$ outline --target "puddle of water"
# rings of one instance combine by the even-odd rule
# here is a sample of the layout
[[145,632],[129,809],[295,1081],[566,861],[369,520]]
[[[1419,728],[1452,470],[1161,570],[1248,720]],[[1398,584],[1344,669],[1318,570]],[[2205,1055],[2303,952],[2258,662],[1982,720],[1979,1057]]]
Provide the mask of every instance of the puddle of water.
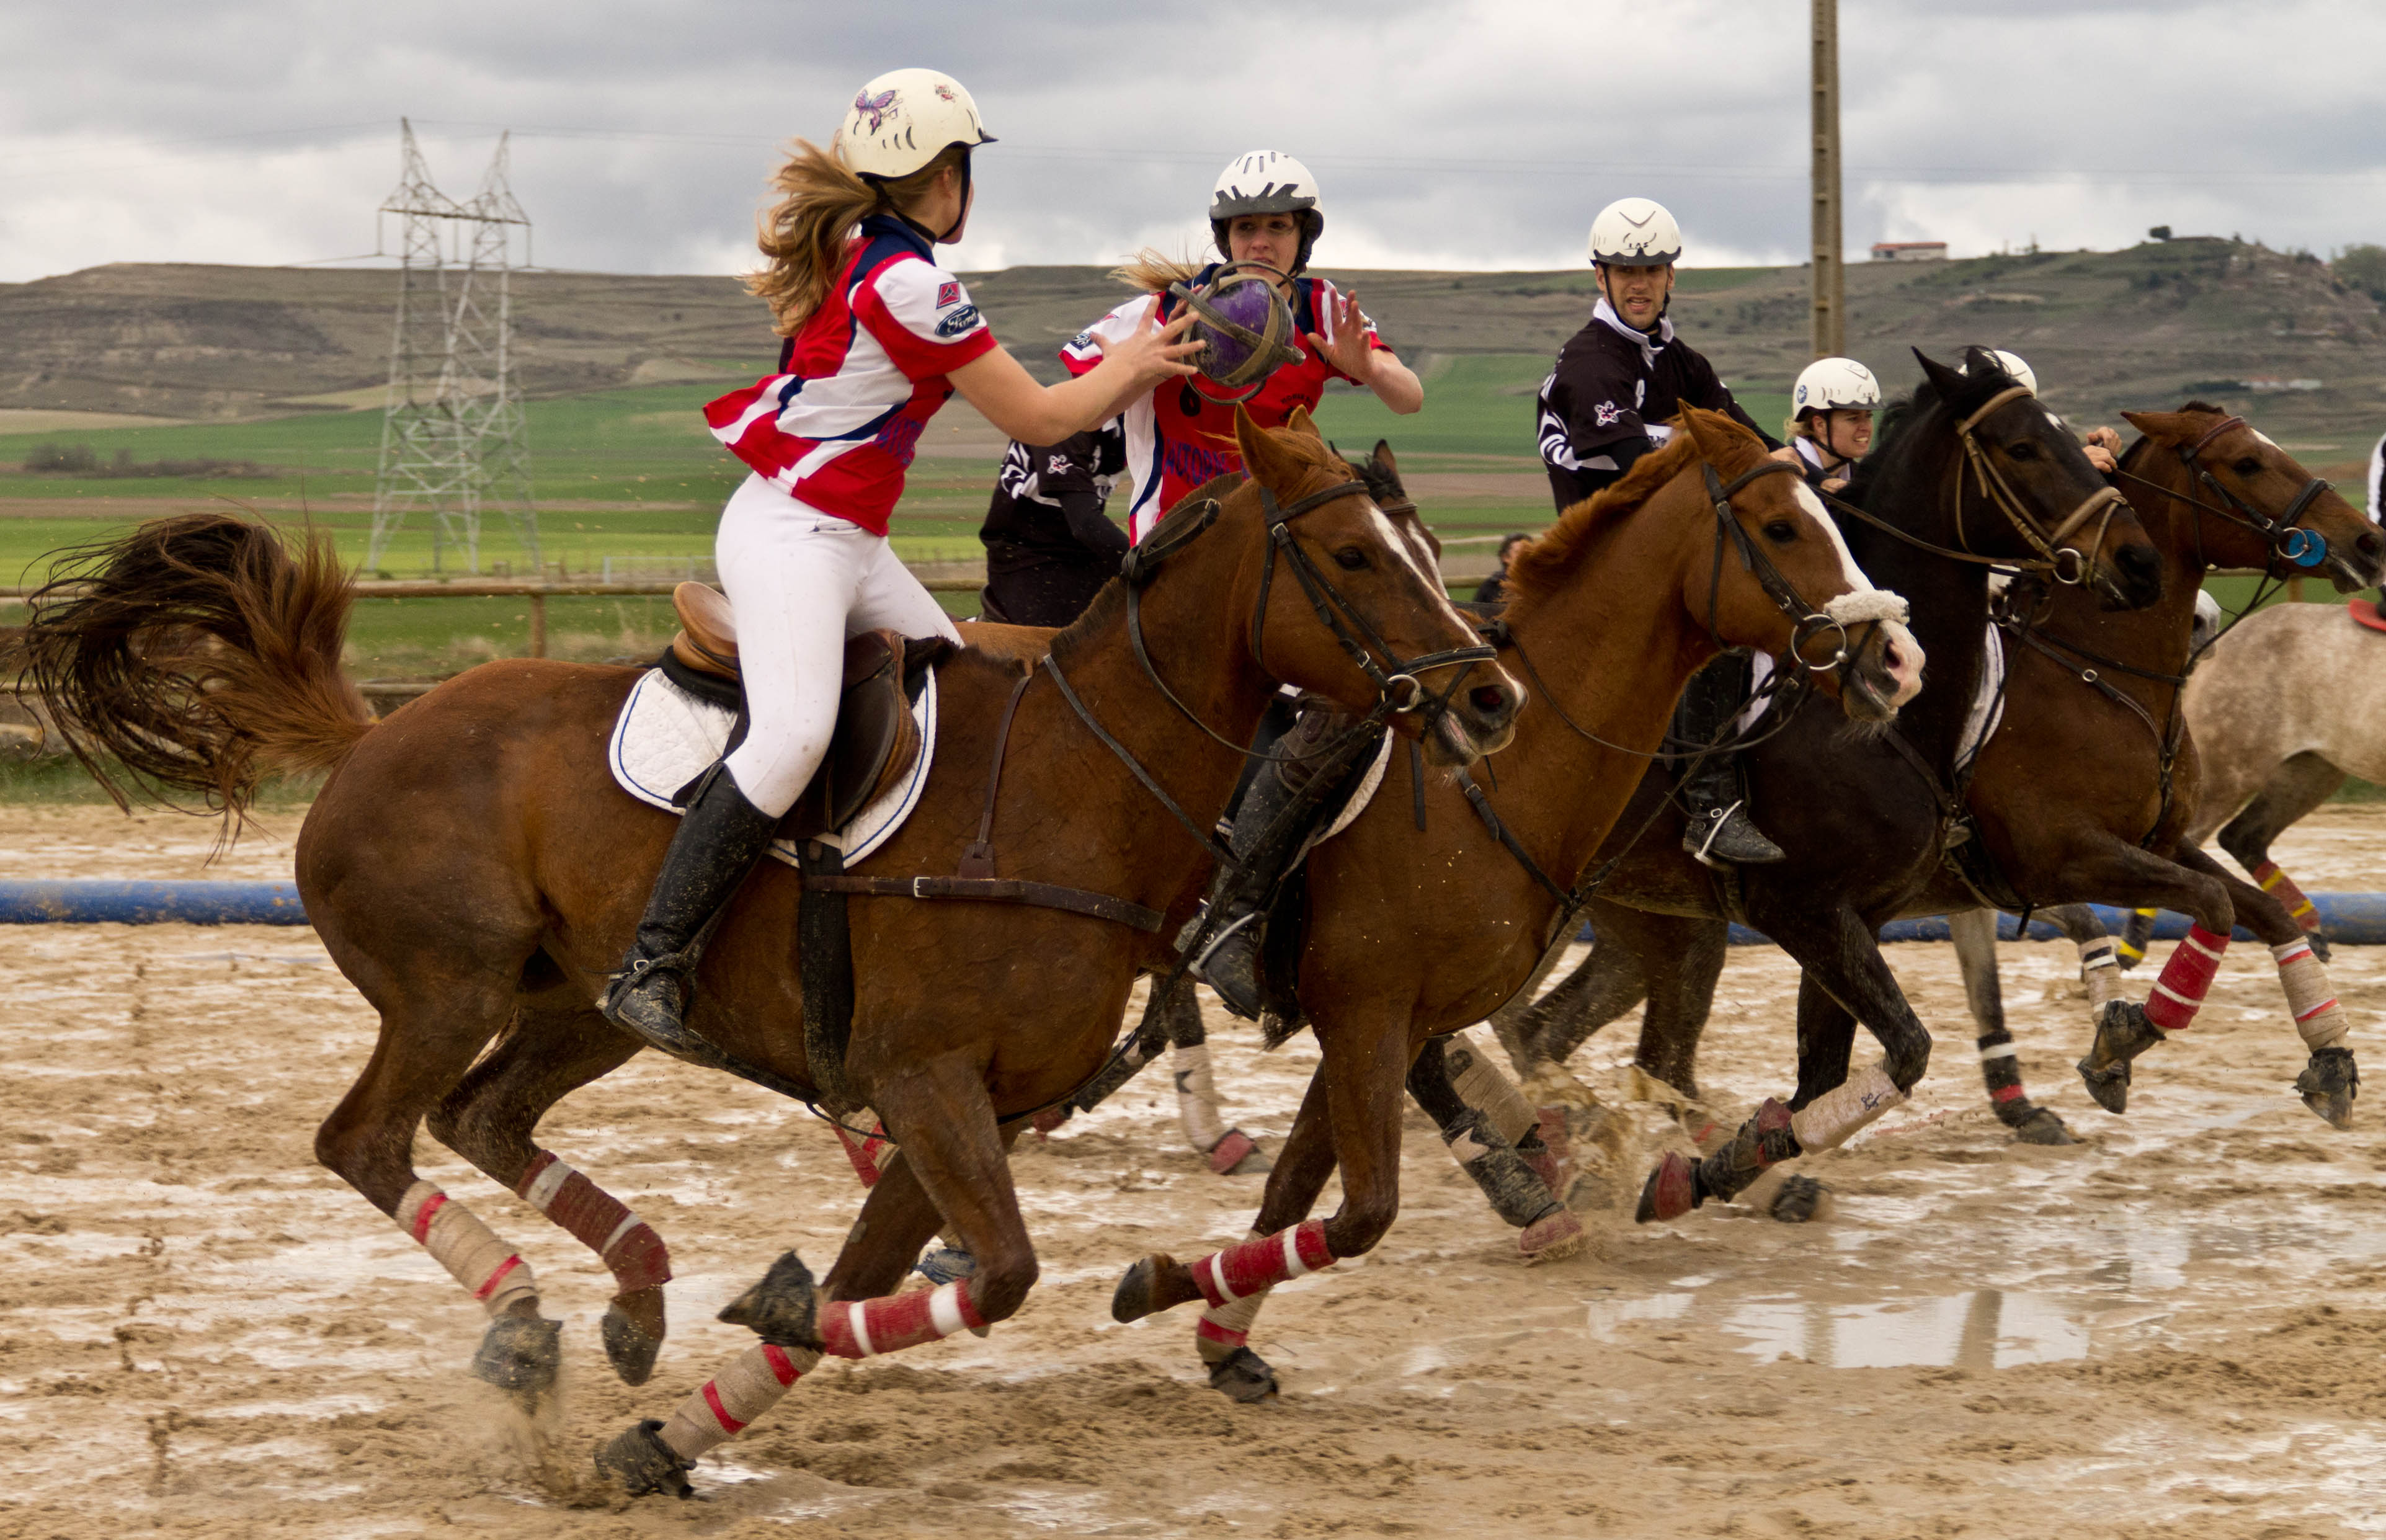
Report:
[[1949,1296],[1841,1304],[1787,1297],[1702,1309],[1697,1294],[1678,1293],[1587,1302],[1588,1330],[1594,1341],[1615,1341],[1626,1323],[1702,1320],[1739,1341],[1738,1350],[1766,1361],[1786,1353],[1828,1369],[1946,1365],[1981,1371],[2084,1358],[2090,1349],[2090,1332],[2074,1306],[2050,1296],[1979,1289]]

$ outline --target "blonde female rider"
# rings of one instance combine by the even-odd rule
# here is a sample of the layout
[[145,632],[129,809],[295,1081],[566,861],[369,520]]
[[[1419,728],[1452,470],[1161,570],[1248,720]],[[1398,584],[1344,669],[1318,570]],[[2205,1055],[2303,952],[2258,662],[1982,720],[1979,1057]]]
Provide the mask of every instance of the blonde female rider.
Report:
[[746,738],[704,781],[673,836],[634,942],[602,1004],[608,1019],[663,1046],[678,1044],[701,933],[769,847],[774,828],[818,769],[835,724],[845,638],[875,628],[961,640],[948,618],[892,552],[886,530],[923,428],[956,389],[1001,431],[1024,443],[1051,444],[1105,420],[1160,383],[1194,371],[1182,323],[1115,331],[1077,379],[1040,387],[998,343],[960,281],[936,265],[932,248],[960,240],[973,207],[972,151],[992,140],[961,83],[933,69],[905,69],[876,77],[858,93],[828,150],[803,141],[774,179],[782,198],[764,219],[760,244],[767,263],[747,286],[770,304],[783,344],[777,372],[706,407],[712,433],[752,470],[725,507],[716,540],[717,565],[737,620],[749,726]]
[[1855,464],[1871,447],[1874,414],[1882,401],[1876,376],[1862,363],[1844,357],[1824,357],[1805,367],[1793,386],[1790,447],[1796,452],[1798,469],[1810,485],[1835,494],[1845,487]]

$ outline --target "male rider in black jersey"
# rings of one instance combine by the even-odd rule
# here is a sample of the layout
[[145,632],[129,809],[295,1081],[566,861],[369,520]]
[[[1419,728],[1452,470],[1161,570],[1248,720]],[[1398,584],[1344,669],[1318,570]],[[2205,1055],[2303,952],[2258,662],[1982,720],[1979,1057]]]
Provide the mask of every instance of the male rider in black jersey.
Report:
[[1122,421],[1115,419],[1051,445],[1009,444],[979,537],[986,547],[988,580],[981,598],[987,619],[1023,625],[1066,626],[1079,616],[1105,582],[1116,574],[1130,544],[1125,531],[1107,518],[1106,497],[1125,466],[1125,441]]
[[[1705,359],[1677,337],[1666,313],[1682,243],[1677,224],[1664,207],[1647,199],[1626,197],[1602,209],[1592,224],[1589,252],[1601,296],[1589,323],[1564,344],[1538,397],[1538,439],[1560,511],[1617,482],[1639,457],[1664,444],[1673,432],[1665,423],[1686,405],[1728,413],[1775,451],[1782,447],[1742,409]],[[1689,819],[1684,847],[1706,864],[1777,862],[1785,856],[1747,817],[1737,758],[1713,753],[1687,772],[1679,789]],[[1694,674],[1676,712],[1673,733],[1676,748],[1704,746],[1720,737],[1748,694],[1750,670],[1746,656],[1731,653]]]

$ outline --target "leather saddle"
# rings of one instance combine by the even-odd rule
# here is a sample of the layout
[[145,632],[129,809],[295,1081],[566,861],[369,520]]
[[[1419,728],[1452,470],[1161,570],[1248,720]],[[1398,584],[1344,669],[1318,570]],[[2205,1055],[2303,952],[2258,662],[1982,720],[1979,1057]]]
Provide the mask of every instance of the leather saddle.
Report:
[[[911,768],[922,751],[922,734],[911,711],[933,665],[952,648],[943,638],[907,638],[893,630],[875,630],[849,637],[844,649],[841,700],[831,744],[822,765],[779,827],[780,837],[800,841],[840,828]],[[681,628],[659,662],[667,677],[690,694],[745,713],[735,617],[726,596],[705,583],[680,583],[672,596]],[[743,740],[742,719],[731,744]]]

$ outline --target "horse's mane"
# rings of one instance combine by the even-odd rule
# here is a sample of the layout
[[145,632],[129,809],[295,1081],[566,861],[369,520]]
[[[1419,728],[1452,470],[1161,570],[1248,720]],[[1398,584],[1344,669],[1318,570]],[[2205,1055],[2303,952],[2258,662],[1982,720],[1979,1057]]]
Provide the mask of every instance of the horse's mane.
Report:
[[[1509,563],[1506,579],[1513,610],[1547,597],[1563,586],[1605,529],[1633,512],[1698,457],[1699,445],[1689,432],[1678,428],[1665,445],[1639,458],[1619,482],[1565,510],[1543,533],[1518,549]],[[1713,422],[1702,425],[1701,432],[1721,432],[1716,423],[1729,427],[1728,441],[1761,450],[1760,443],[1733,419],[1710,413]]]

